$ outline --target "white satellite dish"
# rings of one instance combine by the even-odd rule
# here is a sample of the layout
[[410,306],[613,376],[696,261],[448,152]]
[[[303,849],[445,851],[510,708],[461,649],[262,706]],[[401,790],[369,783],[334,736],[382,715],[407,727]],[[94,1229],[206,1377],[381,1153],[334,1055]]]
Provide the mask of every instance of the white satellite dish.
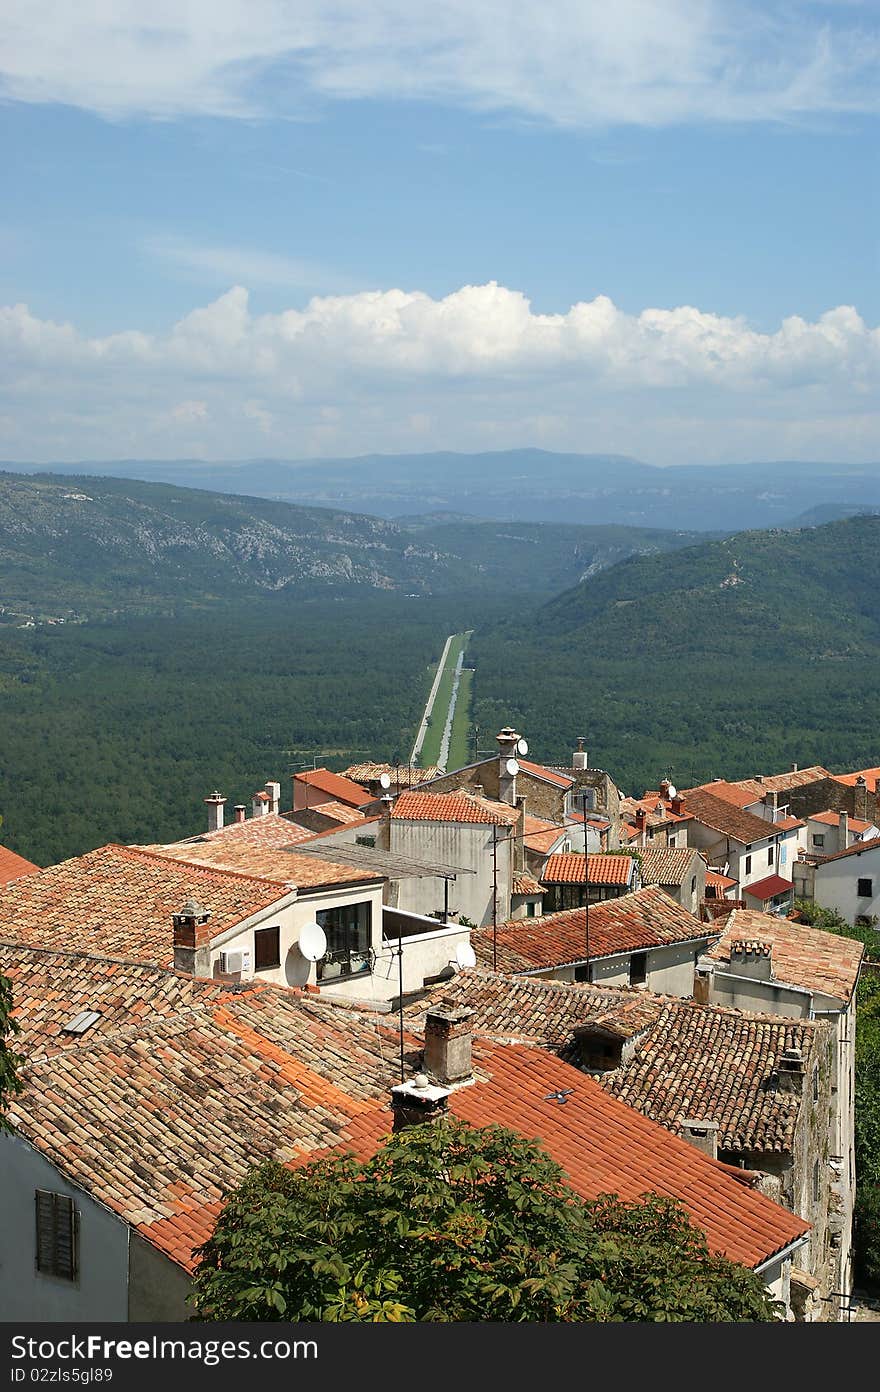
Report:
[[455,960],[458,966],[462,969],[466,969],[475,966],[477,961],[475,951],[469,943],[462,942],[456,947],[455,956]]
[[327,941],[324,929],[315,921],[304,924],[300,931],[298,941],[299,952],[309,961],[316,962],[326,956],[327,946]]
[[529,748],[527,740],[523,737],[517,743],[516,750],[519,755],[524,756],[528,755]]
[[507,774],[512,777],[518,773],[520,768],[518,761],[514,758],[509,758],[506,762],[505,767]]
[[674,785],[670,783],[668,787],[667,794],[668,799],[674,799],[677,795],[677,791]]
[[391,785],[391,780],[390,775],[386,772],[382,772],[379,778],[379,785],[386,791]]

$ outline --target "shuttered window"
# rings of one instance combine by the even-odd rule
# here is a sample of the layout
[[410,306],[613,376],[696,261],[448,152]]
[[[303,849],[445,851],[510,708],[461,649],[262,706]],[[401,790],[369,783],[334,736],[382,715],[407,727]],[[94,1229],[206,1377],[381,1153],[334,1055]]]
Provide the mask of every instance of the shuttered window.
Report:
[[78,1273],[77,1233],[78,1215],[70,1197],[49,1191],[35,1190],[37,1271],[74,1281]]
[[280,927],[275,927],[255,930],[254,936],[255,956],[255,970],[261,970],[275,968],[280,965]]

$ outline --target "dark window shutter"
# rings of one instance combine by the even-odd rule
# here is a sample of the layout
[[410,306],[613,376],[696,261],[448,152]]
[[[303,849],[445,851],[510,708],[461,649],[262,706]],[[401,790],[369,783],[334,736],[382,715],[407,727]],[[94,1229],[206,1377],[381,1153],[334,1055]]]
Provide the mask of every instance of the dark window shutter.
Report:
[[255,970],[268,969],[280,966],[280,927],[275,926],[270,928],[256,930],[254,934],[255,958]]
[[49,1191],[35,1190],[37,1256],[37,1269],[42,1272],[71,1280],[77,1279],[77,1215],[72,1199],[68,1196]]

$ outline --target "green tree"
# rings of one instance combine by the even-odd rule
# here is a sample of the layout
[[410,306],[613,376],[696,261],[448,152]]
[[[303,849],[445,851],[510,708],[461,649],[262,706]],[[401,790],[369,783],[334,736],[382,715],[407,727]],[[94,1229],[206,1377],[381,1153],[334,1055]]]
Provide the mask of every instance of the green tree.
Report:
[[454,1120],[402,1130],[365,1164],[345,1155],[318,1160],[292,1171],[272,1161],[252,1171],[230,1197],[208,1242],[201,1249],[193,1296],[196,1317],[203,1320],[424,1321],[770,1321],[778,1312],[757,1274],[712,1254],[677,1202],[652,1196],[630,1204],[608,1195],[586,1204],[565,1183],[562,1170],[537,1144],[501,1127],[475,1128]]
[[11,984],[6,977],[0,975],[0,1130],[7,1129],[4,1114],[11,1096],[21,1091],[22,1087],[17,1070],[23,1060],[13,1052],[8,1042],[12,1035],[18,1032],[18,1025],[11,1015],[12,1003],[12,991]]

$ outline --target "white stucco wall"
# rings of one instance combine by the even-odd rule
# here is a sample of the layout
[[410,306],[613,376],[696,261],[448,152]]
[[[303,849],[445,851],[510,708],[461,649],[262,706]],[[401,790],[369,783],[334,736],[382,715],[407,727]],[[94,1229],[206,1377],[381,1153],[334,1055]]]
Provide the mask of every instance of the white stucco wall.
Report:
[[734,1007],[752,1012],[778,1014],[793,1018],[810,1018],[812,999],[812,993],[772,981],[747,978],[728,971],[716,963],[710,978],[709,1003]]
[[[393,853],[409,856],[416,861],[464,867],[477,873],[462,875],[450,885],[450,908],[479,926],[493,923],[493,838],[491,825],[419,821],[394,818],[391,822],[391,849]],[[443,906],[443,881],[409,879],[400,882],[398,906],[413,912],[428,913]],[[500,826],[497,831],[497,918],[500,923],[509,916],[513,843],[507,839],[511,828]]]
[[[880,919],[880,847],[849,855],[840,860],[817,864],[815,872],[814,898],[821,906],[837,910],[849,924],[853,924],[857,915],[876,916]],[[858,895],[858,881],[862,878],[870,879],[872,883],[872,895],[865,897]]]
[[[690,997],[693,993],[693,982],[696,956],[706,947],[705,939],[693,943],[679,944],[648,950],[646,969],[646,988],[651,991],[681,997]],[[629,983],[629,954],[621,954],[597,959],[592,963],[591,981],[595,984],[625,986]]]
[[[16,1136],[0,1132],[0,1319],[11,1321],[125,1322],[128,1318],[128,1226],[113,1213],[67,1181],[38,1151]],[[70,1195],[79,1214],[79,1272],[75,1282],[36,1271],[35,1189]]]

